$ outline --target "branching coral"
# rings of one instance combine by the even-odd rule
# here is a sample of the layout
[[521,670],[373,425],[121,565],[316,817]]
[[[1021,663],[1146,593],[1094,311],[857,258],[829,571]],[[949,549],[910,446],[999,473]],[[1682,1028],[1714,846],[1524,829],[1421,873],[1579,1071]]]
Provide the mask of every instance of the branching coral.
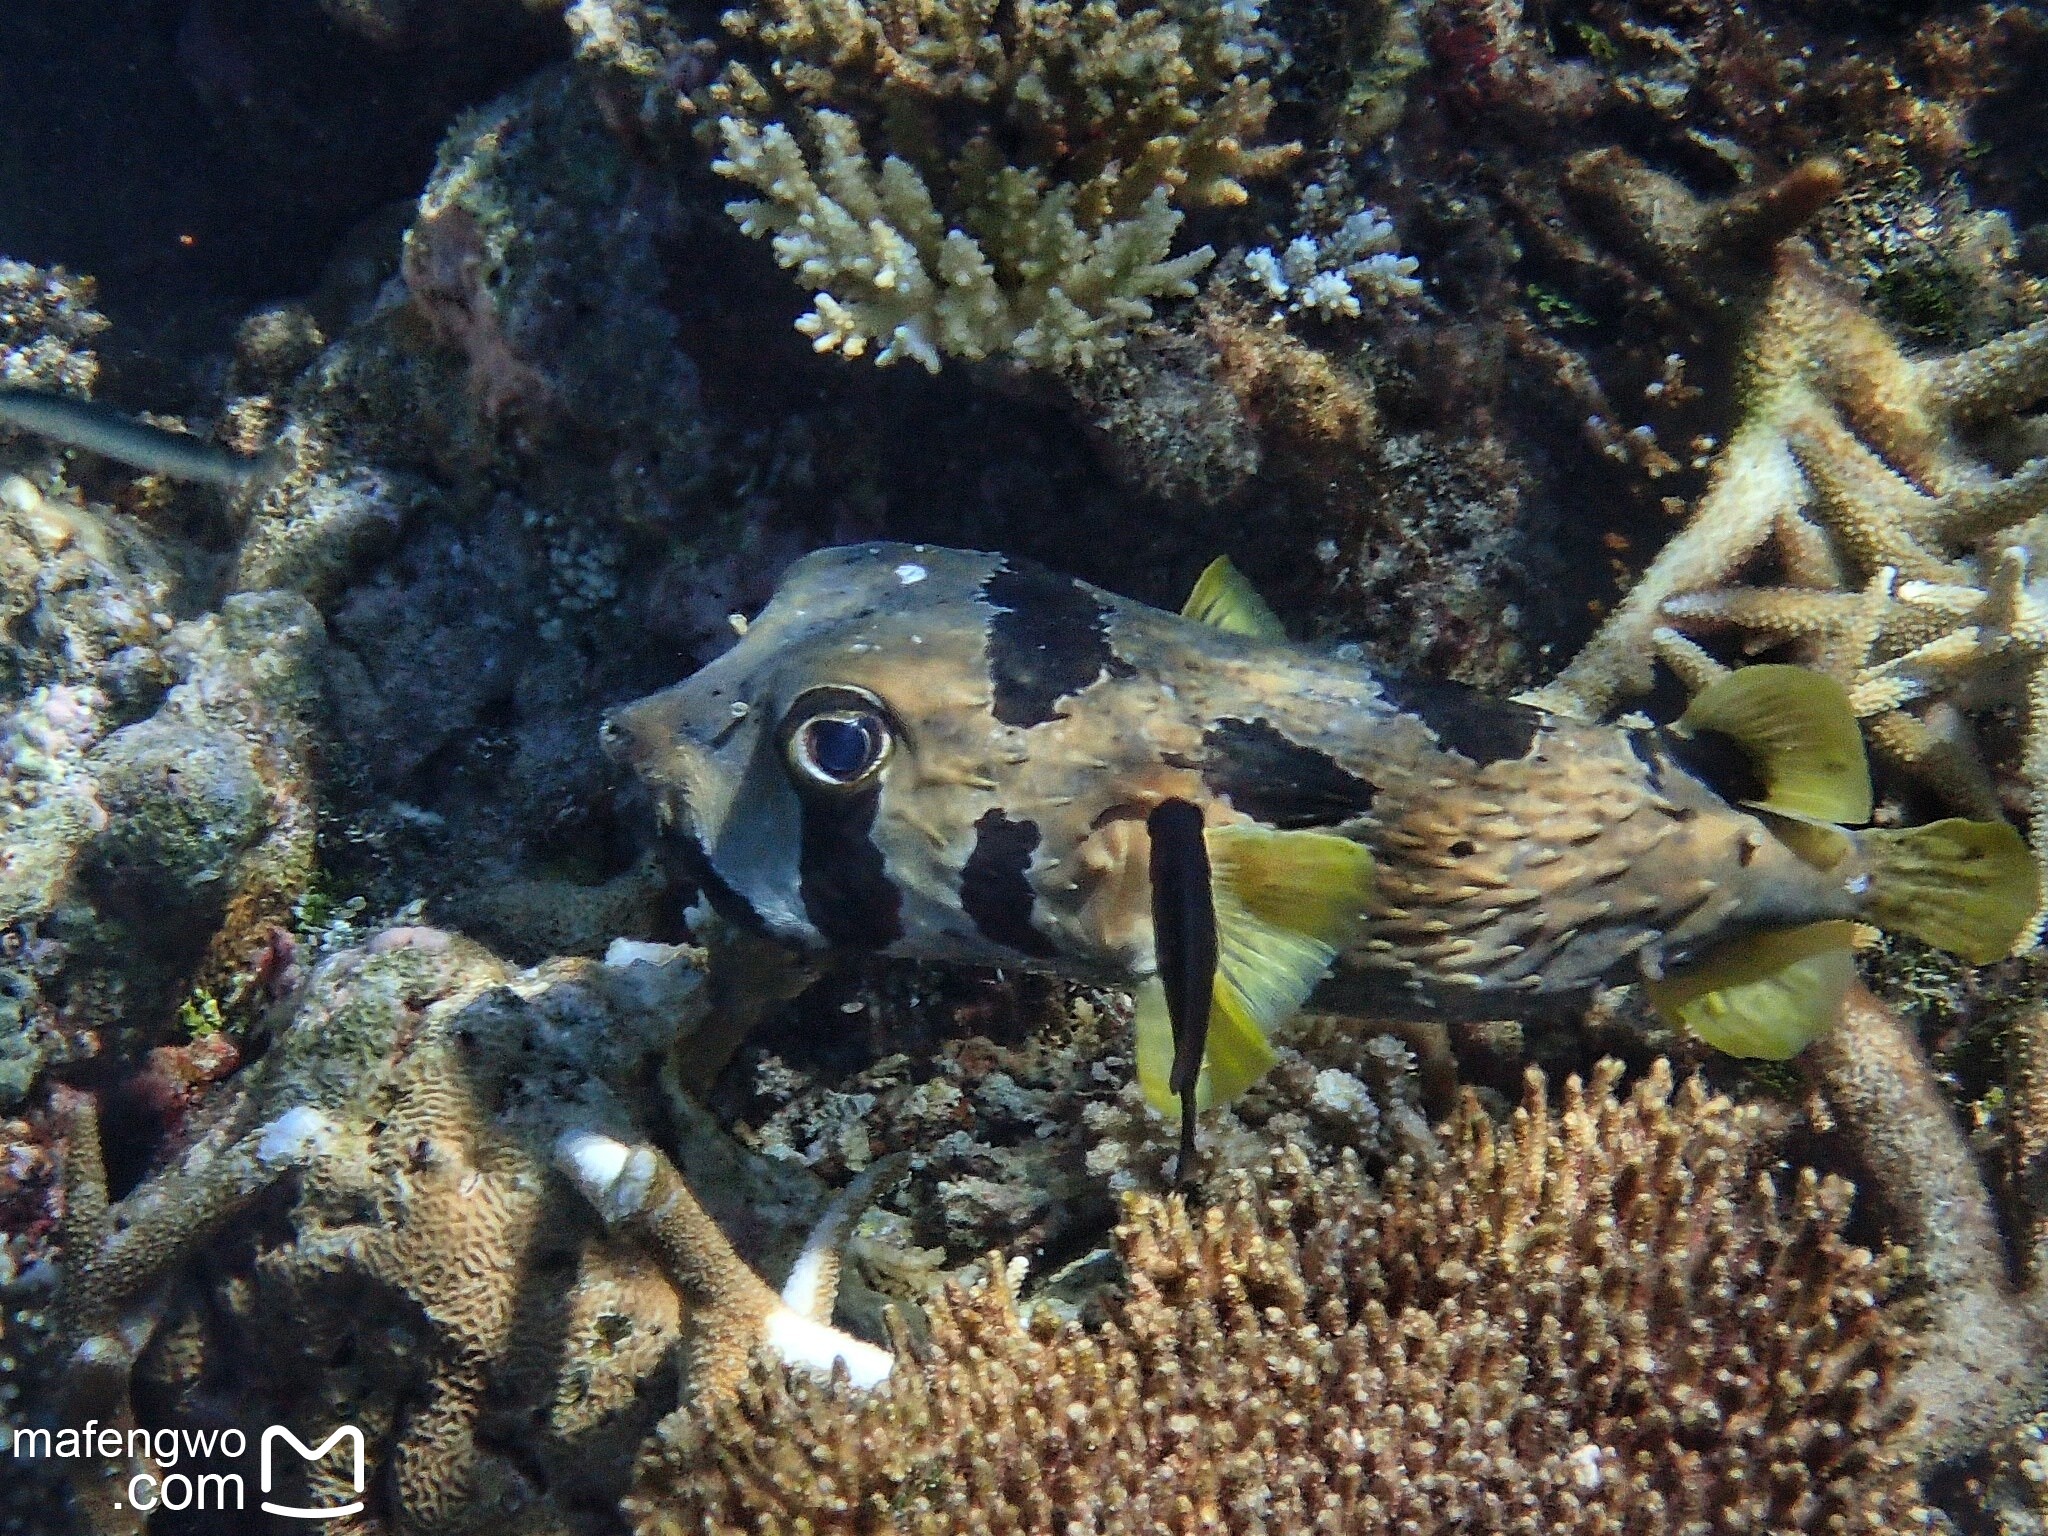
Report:
[[1320,239],[1306,232],[1294,237],[1277,256],[1270,247],[1258,247],[1243,256],[1244,277],[1267,298],[1292,314],[1308,310],[1329,318],[1360,316],[1366,301],[1382,306],[1393,300],[1418,296],[1422,286],[1413,276],[1419,263],[1413,258],[1400,255],[1394,246],[1392,226],[1381,209],[1363,209],[1346,217],[1330,235]]
[[892,6],[853,0],[773,0],[727,16],[728,30],[767,53],[767,76],[737,61],[704,94],[722,153],[713,168],[761,194],[727,206],[747,233],[773,237],[777,260],[816,296],[799,325],[819,350],[915,361],[936,372],[943,357],[1002,358],[1061,369],[1085,368],[1118,346],[1130,324],[1150,318],[1154,299],[1189,296],[1211,250],[1169,254],[1185,208],[1241,204],[1244,180],[1278,170],[1295,147],[1255,145],[1270,110],[1268,49],[1223,7],[1121,9],[1110,0],[1031,0],[1009,7],[978,0],[923,0]]
[[[1741,629],[1752,651],[1793,642],[1803,658],[1842,677],[1879,750],[1974,814],[1997,814],[1987,777],[1956,733],[1908,708],[1938,693],[1965,707],[2022,698],[2031,720],[2024,762],[2043,860],[2048,855],[2048,681],[2042,609],[2027,587],[2031,521],[2048,511],[2048,458],[2020,458],[2043,447],[2016,414],[2048,394],[2048,319],[1960,354],[1914,359],[1827,273],[1806,243],[1786,236],[1838,187],[1837,173],[1818,162],[1726,205],[1703,205],[1670,180],[1611,150],[1575,162],[1573,183],[1670,281],[1694,284],[1696,301],[1739,305],[1769,271],[1746,347],[1743,412],[1686,527],[1669,541],[1593,638],[1534,701],[1565,713],[1596,716],[1622,695],[1647,691],[1659,653],[1697,684],[1716,668],[1710,657],[1669,630]],[[1787,584],[1762,590],[1731,585],[1768,546]]]
[[1511,1129],[1499,1130],[1469,1100],[1452,1121],[1450,1157],[1437,1172],[1403,1166],[1375,1190],[1352,1162],[1319,1174],[1291,1152],[1256,1177],[1238,1173],[1217,1208],[1193,1216],[1176,1197],[1133,1197],[1117,1235],[1129,1287],[1100,1324],[1061,1324],[1044,1310],[1027,1319],[1003,1280],[935,1307],[930,1342],[870,1396],[762,1370],[724,1408],[667,1421],[627,1503],[642,1532],[1507,1529],[1560,1531],[1642,1529],[1899,1530],[1923,1526],[1903,1416],[1888,1403],[1903,1337],[1882,1296],[1888,1267],[1843,1240],[1847,1187],[1806,1174],[1776,1190],[1755,1115],[1657,1072],[1621,1101],[1611,1063],[1588,1090],[1572,1081],[1555,1111],[1535,1078]]

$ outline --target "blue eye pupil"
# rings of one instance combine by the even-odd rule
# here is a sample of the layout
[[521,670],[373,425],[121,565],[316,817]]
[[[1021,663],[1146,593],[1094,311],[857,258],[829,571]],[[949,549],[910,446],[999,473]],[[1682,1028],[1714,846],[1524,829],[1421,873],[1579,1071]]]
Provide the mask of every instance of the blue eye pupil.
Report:
[[871,765],[875,751],[875,732],[867,722],[823,717],[808,726],[808,747],[811,760],[820,772],[833,779],[844,781],[853,779]]

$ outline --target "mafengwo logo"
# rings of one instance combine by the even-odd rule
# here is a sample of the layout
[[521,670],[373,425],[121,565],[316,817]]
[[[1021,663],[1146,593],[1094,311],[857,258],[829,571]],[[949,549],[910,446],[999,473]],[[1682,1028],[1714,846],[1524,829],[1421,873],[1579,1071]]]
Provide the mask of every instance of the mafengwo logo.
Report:
[[[195,1461],[213,1469],[246,1461],[249,1437],[241,1430],[121,1429],[94,1421],[81,1428],[15,1429],[8,1438],[13,1460],[127,1462],[127,1475],[116,1507],[143,1513],[236,1513],[247,1508],[248,1490],[241,1471],[209,1470],[193,1473],[177,1470],[181,1462]],[[272,1424],[262,1431],[257,1446],[257,1488],[261,1510],[273,1516],[309,1522],[340,1519],[363,1511],[366,1480],[364,1435],[356,1425],[341,1425],[316,1445],[307,1444],[288,1428]],[[346,1473],[350,1498],[337,1502],[304,1505],[285,1503],[271,1497],[291,1476],[292,1468],[326,1464]],[[335,1465],[329,1458],[338,1454],[347,1459]]]
[[260,1484],[263,1494],[271,1493],[273,1486],[272,1452],[277,1440],[287,1441],[305,1462],[320,1462],[336,1444],[346,1441],[351,1447],[351,1487],[357,1496],[353,1502],[335,1507],[293,1507],[272,1502],[266,1498],[260,1507],[266,1512],[291,1518],[315,1520],[337,1518],[361,1512],[363,1505],[361,1497],[365,1485],[364,1440],[359,1428],[352,1425],[341,1426],[316,1448],[309,1447],[287,1429],[273,1424],[264,1430],[260,1444]]

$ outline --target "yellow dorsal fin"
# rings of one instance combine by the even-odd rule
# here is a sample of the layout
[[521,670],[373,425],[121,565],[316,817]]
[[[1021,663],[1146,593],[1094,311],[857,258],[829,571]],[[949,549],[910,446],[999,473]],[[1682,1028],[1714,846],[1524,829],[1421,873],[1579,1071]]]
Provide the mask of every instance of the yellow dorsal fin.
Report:
[[1646,983],[1647,994],[1661,1015],[1731,1056],[1774,1060],[1788,1060],[1835,1023],[1854,973],[1853,950],[1857,925],[1843,920],[1751,935],[1717,950],[1683,974]]
[[1257,591],[1227,557],[1218,557],[1203,570],[1181,611],[1182,616],[1232,633],[1263,640],[1286,640],[1286,634],[1277,616]]
[[[1274,1025],[1299,1009],[1360,926],[1371,887],[1372,858],[1367,848],[1344,837],[1319,831],[1279,831],[1251,823],[1210,828],[1206,833],[1217,927],[1219,956],[1206,1051],[1196,1093],[1198,1110],[1232,1101],[1261,1076],[1276,1059],[1267,1035]],[[1162,986],[1152,980],[1137,993],[1137,1068],[1147,1101],[1165,1113],[1178,1113],[1178,1099],[1169,1086],[1174,1038]]]
[[2016,829],[2005,823],[1951,818],[1911,829],[1866,831],[1857,838],[1871,865],[1870,916],[1881,927],[1908,933],[1977,965],[2005,957],[2032,920],[2040,901],[2039,876],[2026,844]]
[[1674,727],[1682,735],[1720,734],[1741,750],[1763,783],[1762,793],[1743,802],[1787,816],[1840,824],[1867,823],[1872,811],[1872,791],[1861,734],[1844,689],[1837,680],[1807,669],[1788,665],[1758,665],[1739,669],[1706,686]]

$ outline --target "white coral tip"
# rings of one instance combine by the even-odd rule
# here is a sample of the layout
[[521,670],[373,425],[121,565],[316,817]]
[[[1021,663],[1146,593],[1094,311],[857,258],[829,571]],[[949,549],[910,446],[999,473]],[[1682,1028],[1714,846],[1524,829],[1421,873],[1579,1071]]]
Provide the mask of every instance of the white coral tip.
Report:
[[299,1106],[287,1111],[262,1129],[254,1152],[258,1162],[271,1167],[289,1163],[302,1162],[323,1151],[330,1142],[334,1129],[333,1124],[323,1112],[310,1106]]
[[836,1364],[843,1362],[852,1384],[867,1391],[881,1385],[891,1375],[894,1359],[888,1351],[800,1313],[782,1304],[770,1312],[764,1327],[763,1341],[776,1356],[792,1366],[824,1376],[829,1375]]
[[555,1144],[555,1163],[607,1222],[616,1222],[643,1209],[657,1165],[654,1155],[648,1148],[632,1148],[611,1137],[590,1131],[574,1130],[563,1133]]

